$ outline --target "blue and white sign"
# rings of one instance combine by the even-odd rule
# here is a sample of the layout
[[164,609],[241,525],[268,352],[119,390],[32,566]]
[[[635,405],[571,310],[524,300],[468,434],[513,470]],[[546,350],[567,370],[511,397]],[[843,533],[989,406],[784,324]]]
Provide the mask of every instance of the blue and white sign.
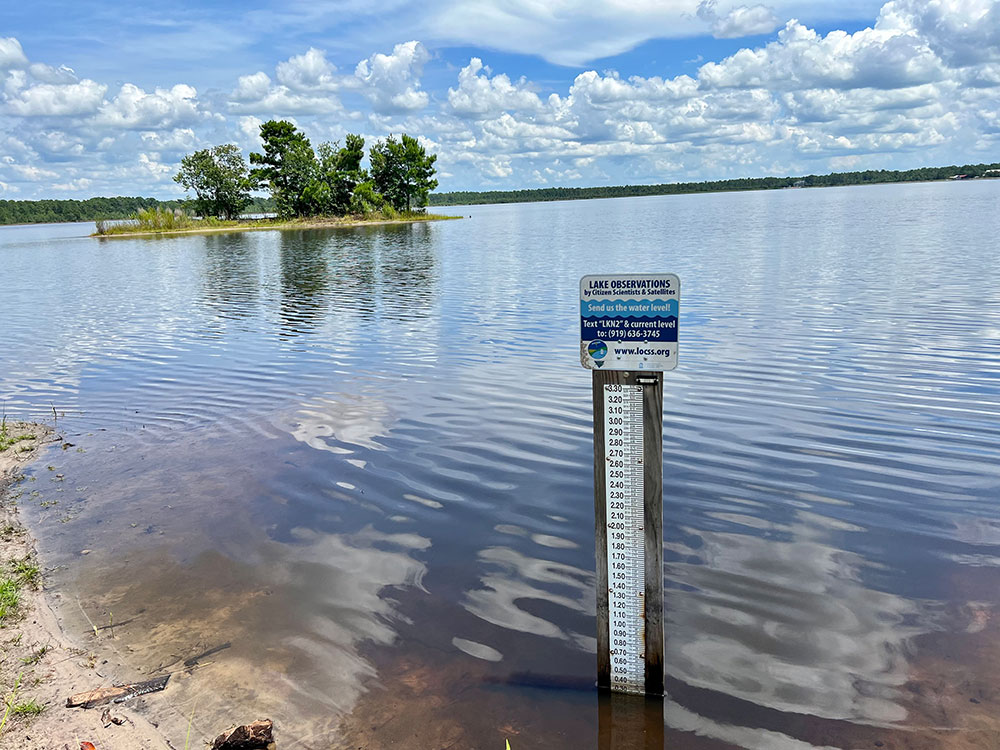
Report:
[[676,367],[677,357],[680,287],[679,277],[672,274],[632,274],[626,275],[587,275],[580,281],[581,329],[581,364],[588,369],[629,370],[671,370]]

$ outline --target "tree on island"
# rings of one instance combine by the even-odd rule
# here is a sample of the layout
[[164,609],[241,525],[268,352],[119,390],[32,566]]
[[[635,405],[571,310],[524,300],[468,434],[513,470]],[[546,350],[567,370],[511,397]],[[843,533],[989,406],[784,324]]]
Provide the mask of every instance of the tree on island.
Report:
[[221,217],[225,219],[235,219],[251,201],[250,192],[254,185],[250,177],[247,164],[237,146],[231,143],[197,151],[183,158],[180,169],[173,179],[186,189],[194,191],[196,197],[193,202],[197,212],[204,216]]
[[322,143],[317,149],[317,175],[306,188],[306,198],[315,213],[321,214],[344,215],[350,212],[353,194],[358,184],[366,179],[366,174],[361,168],[361,162],[364,156],[364,137],[354,134],[348,134],[345,139],[345,146],[341,148],[338,143]]
[[260,186],[265,186],[270,190],[280,217],[301,216],[310,214],[311,195],[306,195],[306,190],[318,173],[318,167],[309,139],[290,122],[270,120],[259,127],[264,154],[250,153],[250,163],[259,166],[251,171],[251,178]]
[[250,190],[264,188],[270,192],[277,213],[282,217],[368,215],[377,214],[394,219],[399,211],[409,212],[427,205],[429,192],[438,186],[434,178],[436,155],[427,153],[417,140],[405,134],[398,141],[391,135],[384,141],[374,143],[369,152],[371,172],[362,168],[366,140],[358,134],[347,134],[342,148],[338,142],[320,144],[315,151],[307,137],[291,121],[271,120],[259,126],[263,153],[251,152],[249,169],[235,145],[220,146],[183,157],[181,170],[174,179],[197,194],[196,204],[203,215],[235,218],[250,201]]
[[399,142],[391,135],[384,141],[372,145],[369,155],[372,179],[375,188],[395,210],[408,212],[413,208],[420,208],[427,205],[429,192],[437,187],[438,183],[433,177],[435,170],[433,165],[437,158],[435,154],[427,155],[424,149],[414,137],[403,134]]

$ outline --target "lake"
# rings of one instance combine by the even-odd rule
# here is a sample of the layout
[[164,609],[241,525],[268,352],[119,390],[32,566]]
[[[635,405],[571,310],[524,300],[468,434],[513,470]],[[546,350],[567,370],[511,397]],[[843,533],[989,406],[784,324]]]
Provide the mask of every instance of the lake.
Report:
[[825,747],[982,748],[1000,741],[1000,406],[1000,180],[450,208],[461,221],[348,229],[97,240],[83,224],[0,228],[0,276],[3,300],[0,394],[8,418],[57,419],[68,449],[50,448],[31,469],[21,513],[35,535],[64,626],[123,680],[174,672],[168,691],[147,698],[145,709],[179,748],[192,715],[193,737],[209,739],[231,723],[274,718],[279,748],[380,747],[474,748],[608,747],[596,689],[591,375],[579,366],[578,282],[582,274],[672,272],[682,279],[679,368],[664,377],[664,493],[667,692],[662,713],[668,747],[800,750]]

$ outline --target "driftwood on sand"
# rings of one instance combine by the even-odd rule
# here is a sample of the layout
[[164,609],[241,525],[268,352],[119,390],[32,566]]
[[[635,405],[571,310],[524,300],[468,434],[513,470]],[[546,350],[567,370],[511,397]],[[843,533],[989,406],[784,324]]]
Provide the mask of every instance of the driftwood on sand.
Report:
[[134,697],[163,690],[168,682],[170,675],[165,675],[148,681],[100,688],[76,694],[67,698],[66,707],[76,707],[89,708],[105,704],[112,701],[119,703]]

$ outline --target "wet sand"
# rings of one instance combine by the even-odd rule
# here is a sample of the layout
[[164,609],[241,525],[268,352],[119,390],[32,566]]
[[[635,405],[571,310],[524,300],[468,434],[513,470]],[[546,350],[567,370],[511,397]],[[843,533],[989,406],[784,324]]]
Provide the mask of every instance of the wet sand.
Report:
[[[86,710],[65,708],[66,698],[73,694],[112,684],[112,676],[123,668],[97,657],[62,630],[50,603],[54,593],[45,589],[44,572],[42,586],[37,590],[27,587],[23,588],[17,613],[5,619],[0,635],[0,687],[6,700],[21,703],[33,700],[45,708],[37,717],[11,714],[0,736],[0,749],[37,750],[79,746],[80,741],[88,741],[105,750],[168,750],[170,746],[157,728],[143,716],[144,705],[156,695],[111,706],[111,714],[124,723],[105,726],[102,720],[103,707]],[[24,480],[20,470],[32,461],[40,461],[50,451],[59,451],[63,442],[59,435],[40,425],[20,427],[7,423],[13,435],[34,433],[37,440],[20,442],[0,453],[0,557],[5,565],[12,560],[35,559],[34,541],[20,522],[17,503],[23,494],[30,493],[32,483]],[[12,699],[12,690],[18,679],[20,687]]]

